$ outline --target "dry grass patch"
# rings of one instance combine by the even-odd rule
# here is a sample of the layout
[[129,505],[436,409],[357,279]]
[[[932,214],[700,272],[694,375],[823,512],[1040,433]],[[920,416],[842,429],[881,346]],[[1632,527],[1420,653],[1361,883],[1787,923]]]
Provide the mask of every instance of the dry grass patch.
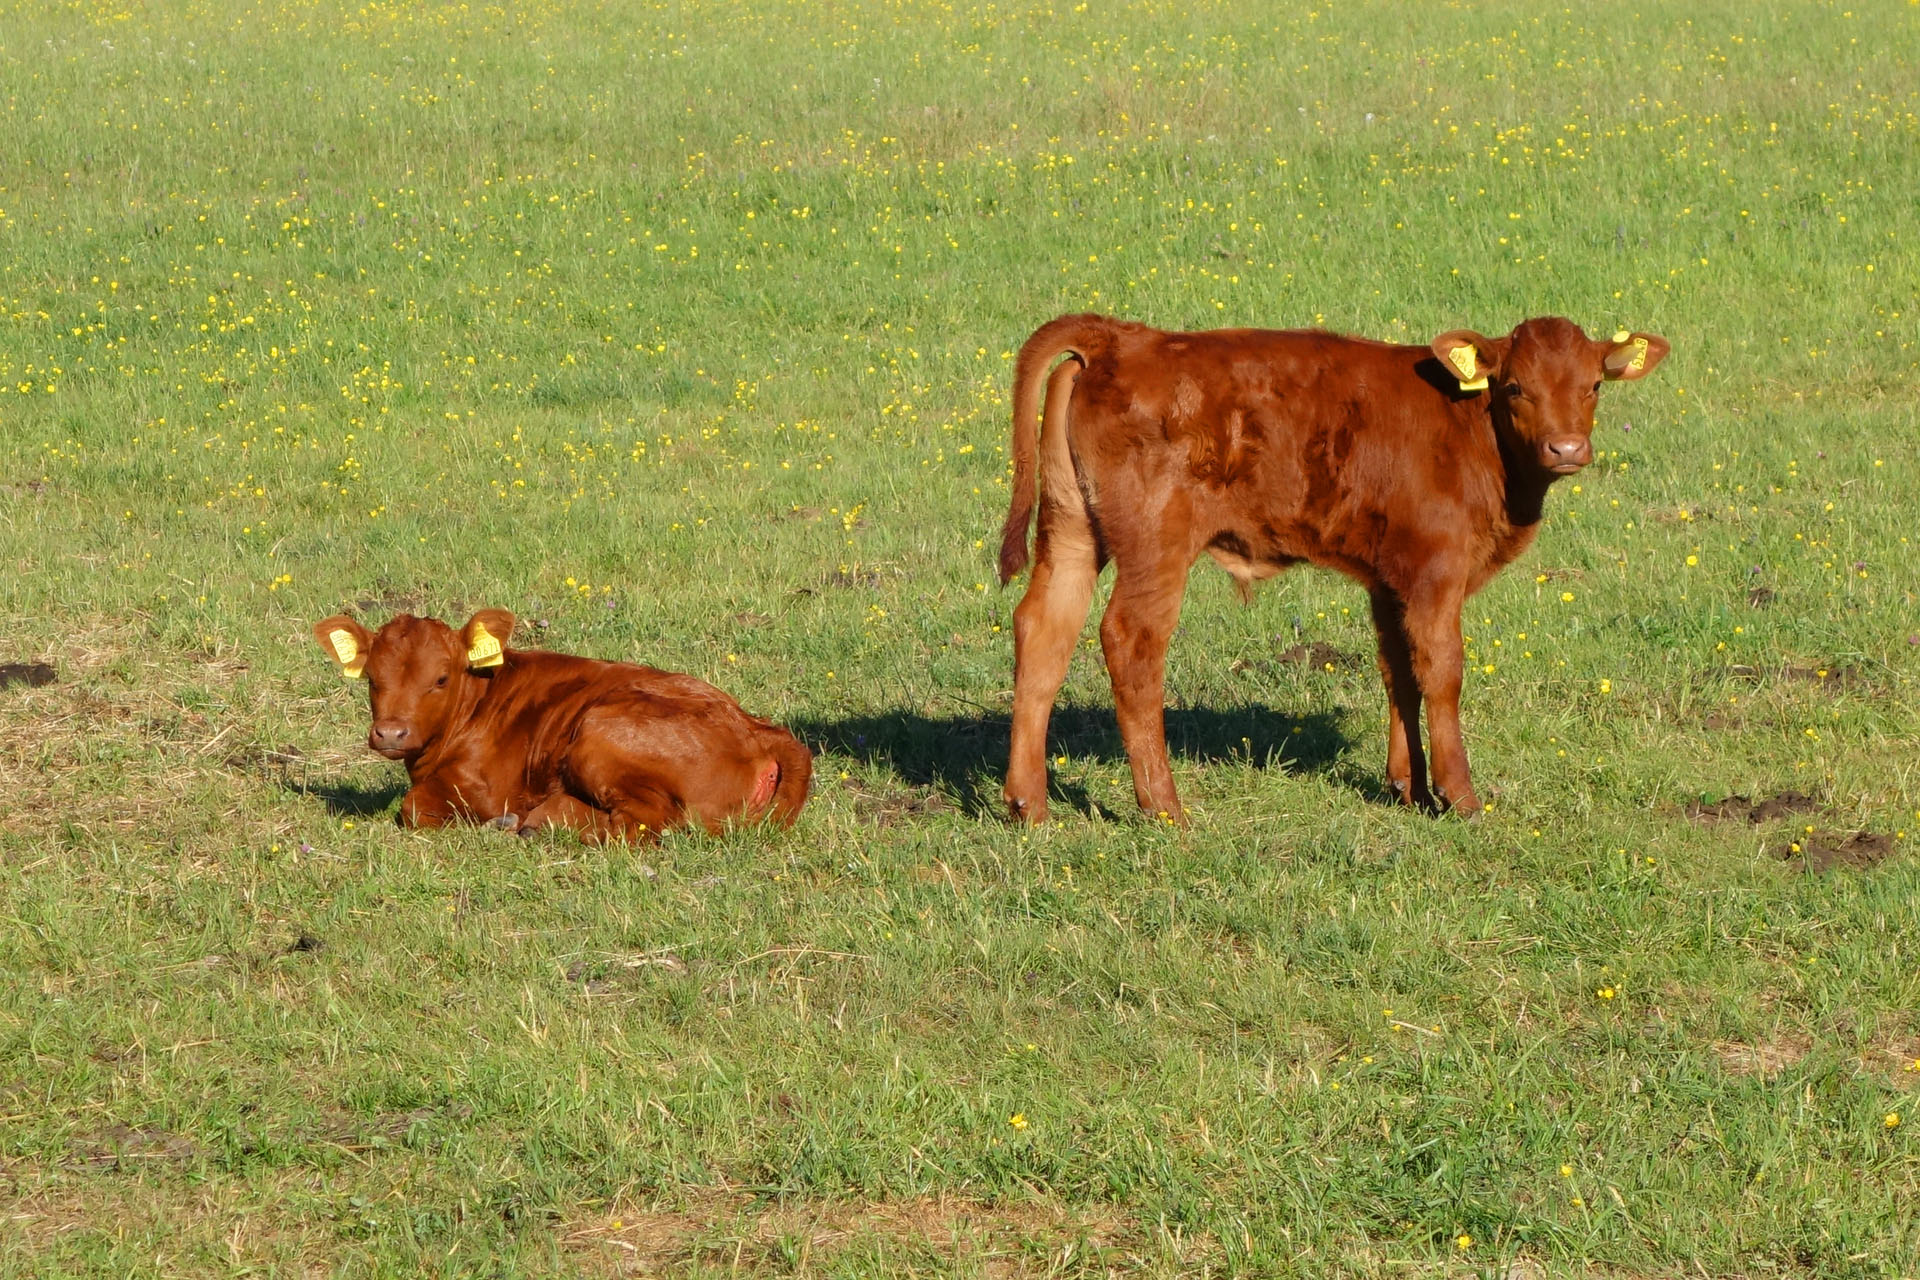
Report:
[[[238,645],[217,643],[169,662],[159,655],[137,620],[92,618],[79,627],[59,655],[53,684],[12,687],[0,694],[0,785],[10,802],[0,816],[0,840],[43,841],[51,834],[69,848],[162,848],[231,834],[265,811],[276,836],[312,811],[286,803],[288,792],[318,792],[324,801],[361,767],[371,779],[374,764],[350,749],[315,751],[282,741],[285,729],[262,742],[255,666]],[[280,691],[273,696],[280,710],[301,721],[322,718],[317,699],[289,699]]]
[[744,1271],[806,1275],[856,1252],[899,1266],[941,1266],[959,1273],[995,1277],[1087,1274],[1145,1268],[1165,1251],[1151,1229],[1113,1209],[1072,1209],[1047,1201],[989,1203],[952,1196],[860,1202],[760,1202],[741,1191],[711,1191],[684,1196],[681,1205],[623,1206],[563,1228],[559,1235],[570,1257],[601,1274],[651,1274],[705,1265]]
[[29,1170],[0,1171],[0,1195],[10,1203],[0,1215],[0,1258],[35,1258],[43,1268],[58,1260],[93,1266],[110,1256],[157,1274],[196,1272],[210,1266],[278,1270],[299,1259],[309,1260],[304,1268],[296,1262],[293,1274],[321,1274],[335,1238],[331,1225],[284,1209],[287,1194],[313,1190],[310,1174],[292,1174],[269,1187],[155,1176],[118,1176],[94,1173],[55,1174],[39,1181]]
[[1903,1035],[1883,1041],[1863,1056],[1863,1065],[1869,1072],[1890,1072],[1897,1081],[1920,1090],[1920,1035]]
[[1802,1033],[1788,1032],[1751,1044],[1721,1042],[1714,1045],[1715,1053],[1726,1072],[1739,1076],[1759,1076],[1770,1079],[1805,1060],[1813,1046],[1812,1038]]
[[178,811],[201,779],[221,769],[241,718],[220,716],[221,707],[235,705],[234,686],[250,666],[232,649],[194,655],[191,664],[156,662],[138,625],[121,618],[83,621],[59,655],[56,680],[43,686],[11,690],[0,702],[0,784],[11,801],[0,817],[0,834],[35,836],[53,825],[73,829],[94,840],[150,828]]

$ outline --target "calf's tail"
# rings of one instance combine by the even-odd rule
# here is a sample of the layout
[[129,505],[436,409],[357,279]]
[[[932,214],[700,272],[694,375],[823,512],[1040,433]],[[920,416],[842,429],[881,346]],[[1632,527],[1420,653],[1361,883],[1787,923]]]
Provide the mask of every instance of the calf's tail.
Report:
[[768,743],[777,771],[767,817],[784,827],[791,826],[797,818],[809,795],[813,769],[813,757],[811,751],[789,732],[775,727],[776,738]]
[[[1113,322],[1096,314],[1062,316],[1038,328],[1022,347],[1015,362],[1011,448],[1014,471],[1009,511],[1003,526],[999,563],[1000,582],[1006,584],[1028,564],[1030,557],[1028,534],[1036,502],[1037,460],[1040,415],[1049,367],[1062,355],[1076,356],[1083,365],[1110,346]],[[1048,395],[1048,426],[1053,427],[1057,415]]]

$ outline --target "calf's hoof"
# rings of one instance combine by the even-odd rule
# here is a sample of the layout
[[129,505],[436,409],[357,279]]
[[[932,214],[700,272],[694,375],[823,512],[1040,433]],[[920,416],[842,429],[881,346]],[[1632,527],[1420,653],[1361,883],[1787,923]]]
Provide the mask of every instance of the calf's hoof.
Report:
[[513,831],[518,829],[521,821],[517,815],[510,813],[506,813],[484,824],[491,828],[506,831]]
[[1398,779],[1390,778],[1388,784],[1394,802],[1400,805],[1418,809],[1429,814],[1438,814],[1445,809],[1444,801],[1436,800],[1423,782],[1416,784],[1410,779]]
[[1003,791],[1009,820],[1015,823],[1034,825],[1044,824],[1048,816],[1048,807],[1044,797],[1027,797],[1010,791]]

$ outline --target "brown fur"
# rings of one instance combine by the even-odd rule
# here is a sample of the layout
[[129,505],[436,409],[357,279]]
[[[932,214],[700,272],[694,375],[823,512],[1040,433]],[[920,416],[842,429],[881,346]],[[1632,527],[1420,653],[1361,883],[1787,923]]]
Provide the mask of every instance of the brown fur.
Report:
[[[1419,348],[1311,331],[1226,330],[1183,334],[1092,314],[1051,320],[1025,343],[1015,364],[1012,499],[1002,538],[1000,577],[1007,582],[1028,563],[1027,528],[1039,501],[1033,580],[1015,615],[1016,663],[1013,734],[1005,796],[1015,817],[1041,822],[1046,814],[1045,727],[1100,571],[1112,560],[1117,578],[1100,634],[1141,808],[1183,821],[1164,744],[1163,665],[1191,565],[1204,551],[1244,588],[1304,560],[1354,577],[1369,590],[1390,710],[1388,779],[1403,800],[1432,807],[1478,810],[1459,727],[1462,603],[1532,543],[1550,483],[1587,465],[1599,382],[1645,376],[1670,349],[1654,334],[1593,341],[1564,318],[1529,319],[1502,339],[1454,330]],[[1468,391],[1450,356],[1467,348],[1489,387]],[[1418,730],[1423,697],[1433,754],[1431,791]]]
[[434,827],[461,820],[500,823],[524,834],[550,824],[568,827],[587,840],[652,841],[664,830],[693,823],[714,832],[735,821],[771,820],[790,826],[806,801],[812,770],[811,752],[785,729],[746,713],[726,693],[693,677],[636,665],[507,648],[497,667],[469,667],[468,654],[479,624],[504,645],[515,625],[512,613],[483,609],[458,633],[440,620],[399,615],[373,634],[345,615],[322,620],[313,629],[324,651],[341,662],[328,636],[347,630],[364,658],[373,716],[368,747],[406,765],[412,785],[402,800],[398,819],[403,826]]

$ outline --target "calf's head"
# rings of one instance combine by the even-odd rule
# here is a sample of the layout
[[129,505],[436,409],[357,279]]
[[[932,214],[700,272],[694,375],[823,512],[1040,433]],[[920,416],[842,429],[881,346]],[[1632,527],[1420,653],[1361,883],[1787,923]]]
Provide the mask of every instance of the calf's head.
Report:
[[1490,339],[1469,330],[1453,330],[1436,337],[1429,348],[1465,391],[1490,390],[1493,419],[1509,451],[1531,460],[1551,476],[1574,474],[1592,461],[1591,433],[1599,388],[1603,381],[1638,379],[1651,372],[1671,350],[1668,342],[1655,334],[1620,332],[1605,340],[1589,339],[1571,320],[1549,317],[1526,320],[1505,338]]
[[483,672],[504,662],[505,645],[516,623],[513,613],[499,609],[482,609],[457,631],[437,619],[398,615],[374,633],[344,614],[314,623],[313,635],[346,677],[368,680],[372,715],[369,748],[392,760],[414,760],[441,738],[455,714],[466,702],[469,681],[487,679]]

